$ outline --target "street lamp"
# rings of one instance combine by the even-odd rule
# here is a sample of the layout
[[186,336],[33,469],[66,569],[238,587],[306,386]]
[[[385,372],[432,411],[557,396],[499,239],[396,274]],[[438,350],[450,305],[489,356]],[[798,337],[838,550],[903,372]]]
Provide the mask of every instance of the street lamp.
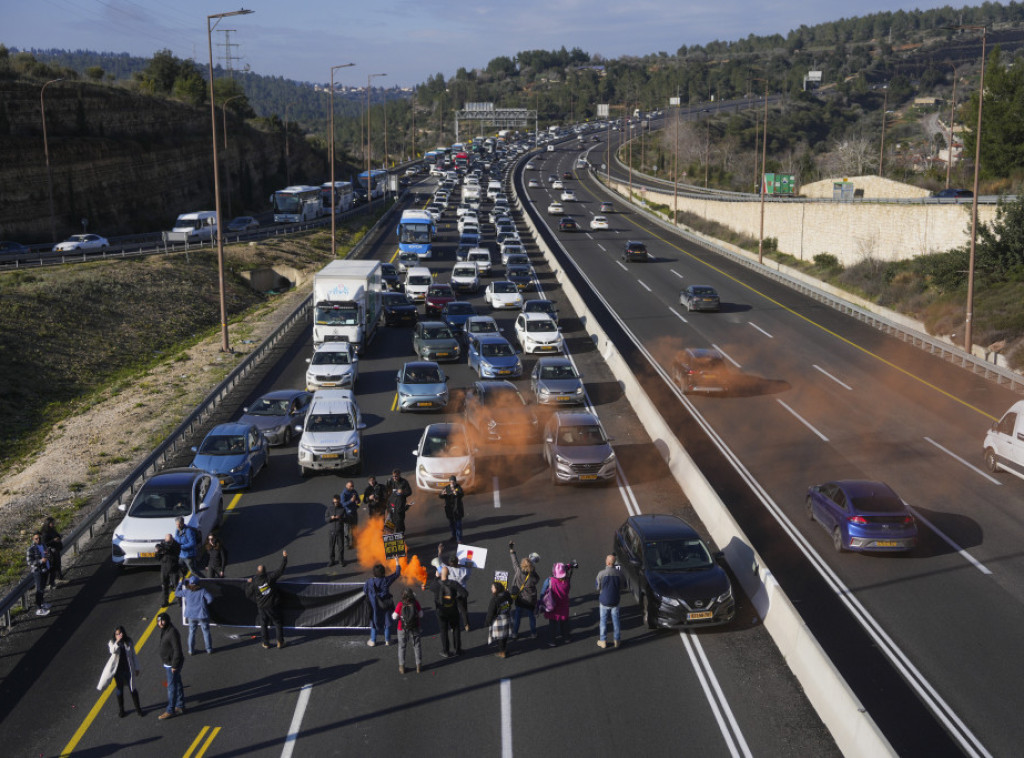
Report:
[[765,196],[767,187],[765,178],[766,160],[767,130],[768,100],[768,84],[767,79],[758,79],[765,82],[764,123],[762,133],[762,158],[760,184],[760,227],[758,252],[759,264],[763,264],[764,219]]
[[45,108],[44,93],[47,86],[65,80],[62,78],[47,81],[43,84],[40,93],[41,110],[45,161],[47,173],[48,185],[49,209],[52,242],[56,243],[54,202],[53,198],[52,179],[52,172],[49,158],[47,133],[45,113]]
[[229,344],[227,318],[224,266],[223,231],[219,183],[219,172],[216,133],[212,41],[212,32],[221,19],[227,17],[251,14],[252,10],[241,9],[237,11],[207,15],[209,67],[209,86],[211,118],[215,201],[217,249],[222,340],[221,352],[232,352]]
[[371,202],[371,190],[372,186],[371,177],[371,165],[372,147],[370,105],[370,91],[372,78],[388,76],[385,72],[376,74],[369,74],[367,78],[366,101],[366,117],[367,139],[367,162],[366,179],[367,203]]
[[330,90],[329,97],[330,119],[330,144],[329,148],[331,195],[331,249],[332,257],[336,257],[336,199],[335,194],[336,190],[335,183],[335,137],[333,95],[335,90],[334,77],[335,70],[355,66],[354,62],[330,67]]

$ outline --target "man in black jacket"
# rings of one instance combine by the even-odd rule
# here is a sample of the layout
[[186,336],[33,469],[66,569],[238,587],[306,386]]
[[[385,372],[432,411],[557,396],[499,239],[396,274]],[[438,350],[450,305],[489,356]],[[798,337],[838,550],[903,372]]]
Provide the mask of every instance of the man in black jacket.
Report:
[[344,554],[345,547],[344,542],[343,525],[346,512],[339,495],[333,495],[332,504],[326,507],[325,516],[325,521],[328,525],[329,539],[329,561],[328,566],[335,566],[340,559],[342,567],[346,565]]
[[282,563],[277,571],[267,573],[263,565],[257,566],[257,574],[247,580],[246,595],[256,603],[261,627],[262,645],[264,649],[270,649],[268,630],[268,624],[273,623],[276,629],[277,643],[278,648],[285,647],[282,616],[278,608],[278,592],[276,588],[276,582],[285,571],[287,563],[287,551],[282,551]]
[[382,484],[378,483],[374,476],[370,476],[368,480],[368,485],[364,491],[363,496],[363,501],[366,505],[369,518],[383,517],[386,509],[388,493],[387,488]]
[[171,534],[167,534],[164,540],[156,544],[156,555],[160,563],[162,595],[161,606],[167,606],[169,602],[169,595],[172,589],[179,583],[180,571],[180,545]]
[[[461,637],[461,629],[459,607],[460,600],[467,597],[466,591],[456,581],[449,579],[447,566],[441,568],[441,579],[434,585],[435,605],[440,627],[440,633],[442,644],[442,658],[448,658],[462,654]],[[454,647],[454,653],[449,646],[449,629],[451,630]]]
[[393,532],[400,533],[405,533],[405,514],[410,506],[408,499],[412,492],[409,482],[402,476],[399,469],[394,469],[388,487],[388,497],[385,524],[389,519],[393,525]]
[[462,524],[464,516],[464,507],[463,502],[464,490],[457,480],[456,476],[452,475],[449,480],[449,484],[440,492],[439,496],[444,502],[444,513],[449,522],[452,539],[457,544],[462,542]]
[[158,615],[157,623],[160,630],[159,649],[161,660],[165,670],[168,702],[166,709],[158,718],[162,720],[183,714],[185,707],[183,686],[181,676],[181,670],[184,663],[184,656],[179,632],[173,625],[169,615],[165,612]]

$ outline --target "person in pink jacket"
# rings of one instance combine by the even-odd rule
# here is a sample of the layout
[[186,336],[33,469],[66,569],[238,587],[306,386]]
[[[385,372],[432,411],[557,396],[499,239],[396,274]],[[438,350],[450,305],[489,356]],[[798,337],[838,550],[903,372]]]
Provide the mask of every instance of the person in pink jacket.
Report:
[[552,570],[552,576],[545,581],[541,594],[542,602],[546,594],[550,594],[551,602],[545,606],[551,610],[545,610],[544,615],[550,622],[549,627],[551,635],[547,643],[548,647],[555,647],[560,637],[566,643],[570,642],[569,624],[571,576],[578,564],[574,561],[568,564],[564,563],[555,563]]

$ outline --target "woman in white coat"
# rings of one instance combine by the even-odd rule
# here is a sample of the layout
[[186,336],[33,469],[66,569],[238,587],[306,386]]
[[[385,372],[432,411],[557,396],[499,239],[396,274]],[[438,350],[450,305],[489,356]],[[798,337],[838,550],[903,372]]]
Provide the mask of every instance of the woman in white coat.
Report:
[[118,626],[115,630],[113,639],[108,642],[108,647],[111,654],[101,676],[97,689],[103,691],[112,679],[115,685],[115,693],[118,705],[119,717],[125,717],[123,688],[127,685],[129,689],[136,712],[140,716],[144,715],[140,705],[139,697],[136,685],[136,678],[141,672],[137,662],[134,645],[123,626]]

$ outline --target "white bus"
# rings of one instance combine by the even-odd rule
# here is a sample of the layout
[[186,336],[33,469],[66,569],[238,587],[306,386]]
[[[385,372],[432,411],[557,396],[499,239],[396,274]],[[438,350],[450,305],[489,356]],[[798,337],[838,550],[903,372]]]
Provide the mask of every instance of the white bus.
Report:
[[321,214],[321,188],[316,186],[296,185],[276,191],[270,198],[273,210],[275,223],[300,223],[318,218]]
[[[334,214],[341,213],[349,210],[352,206],[354,194],[352,182],[338,181],[334,183]],[[321,215],[331,215],[331,183],[327,182],[321,185]]]

